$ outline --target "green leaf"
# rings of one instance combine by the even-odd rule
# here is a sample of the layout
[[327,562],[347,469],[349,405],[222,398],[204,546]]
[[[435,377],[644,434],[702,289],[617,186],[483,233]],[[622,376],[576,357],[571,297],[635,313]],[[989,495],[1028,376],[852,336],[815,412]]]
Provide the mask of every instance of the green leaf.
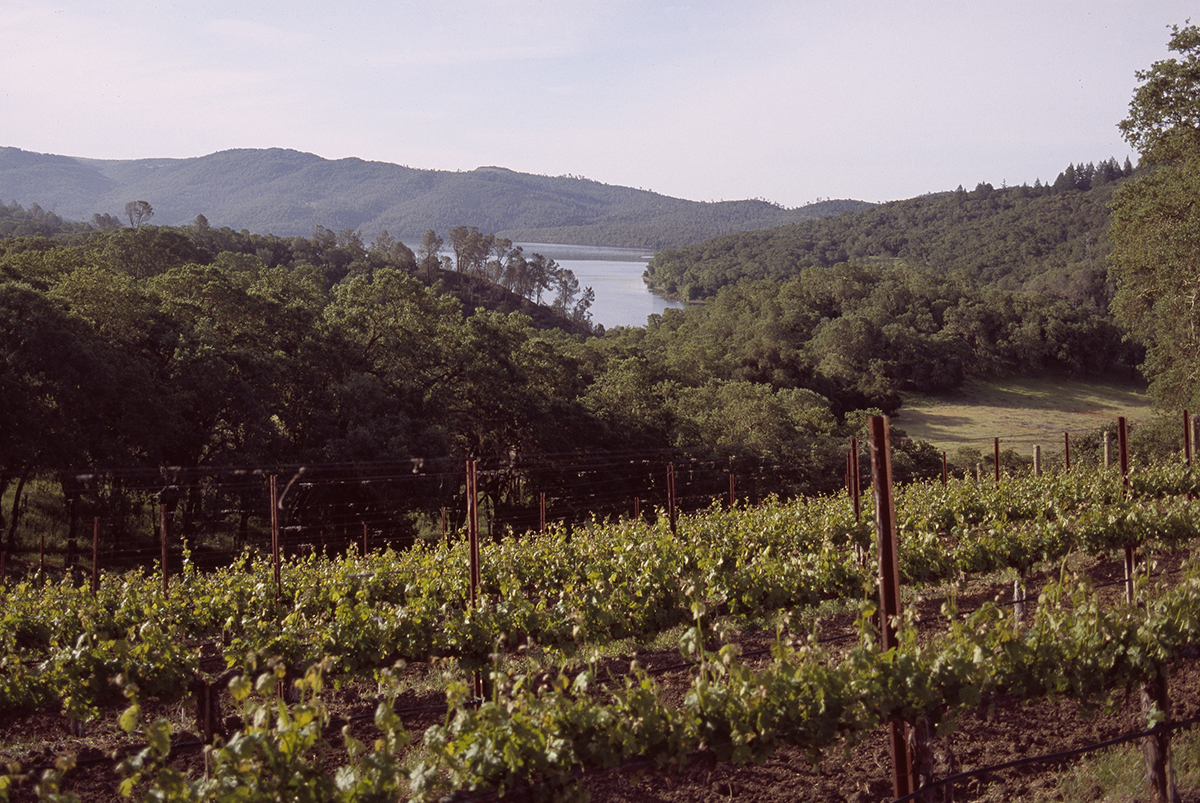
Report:
[[126,733],[132,733],[139,723],[141,714],[141,709],[139,704],[135,703],[124,710],[119,718],[118,723],[119,727]]

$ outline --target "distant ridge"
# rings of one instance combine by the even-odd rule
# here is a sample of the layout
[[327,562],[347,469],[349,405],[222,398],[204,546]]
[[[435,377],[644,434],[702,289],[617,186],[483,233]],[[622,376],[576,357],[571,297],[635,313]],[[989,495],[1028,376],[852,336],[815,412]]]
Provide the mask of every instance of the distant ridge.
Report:
[[360,230],[368,238],[384,229],[398,239],[417,241],[428,228],[443,234],[454,225],[470,225],[520,241],[649,248],[680,246],[723,234],[767,228],[870,207],[864,201],[825,201],[790,210],[763,200],[696,202],[575,177],[532,175],[493,165],[459,172],[420,169],[353,158],[330,160],[308,153],[281,148],[225,150],[202,157],[175,159],[99,160],[31,152],[0,146],[0,201],[39,205],[69,220],[89,220],[94,213],[121,215],[128,200],[144,200],[152,204],[155,224],[185,225],[202,213],[212,226],[287,236],[309,236],[318,225],[335,230]]

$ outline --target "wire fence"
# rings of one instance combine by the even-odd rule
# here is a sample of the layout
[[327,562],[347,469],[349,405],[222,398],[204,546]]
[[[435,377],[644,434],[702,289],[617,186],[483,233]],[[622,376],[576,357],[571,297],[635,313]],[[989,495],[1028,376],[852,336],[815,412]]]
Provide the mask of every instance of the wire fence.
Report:
[[[2,508],[7,517],[0,541],[0,575],[18,571],[83,570],[98,563],[114,571],[158,563],[166,530],[169,565],[178,568],[186,549],[193,564],[205,569],[228,565],[246,551],[272,549],[271,477],[278,483],[279,546],[285,554],[389,547],[403,549],[420,540],[437,540],[466,527],[469,511],[464,459],[442,458],[377,462],[234,466],[94,469],[43,476],[40,495],[10,493]],[[765,456],[742,452],[699,457],[679,449],[476,457],[479,525],[483,537],[498,539],[508,532],[525,532],[598,520],[639,519],[654,522],[662,515],[704,509],[716,504],[754,504],[771,495],[783,498],[836,492],[846,487],[852,473],[869,485],[866,453],[851,446],[852,438],[812,437],[786,456]],[[1031,438],[1000,435],[961,445],[954,455],[902,437],[893,439],[897,480],[959,476],[983,481],[1012,473],[1068,470],[1073,466],[1104,466],[1116,462],[1116,421],[1113,425],[1082,432],[1064,431],[1054,447]],[[1134,428],[1133,454],[1152,455],[1180,445],[1142,439]],[[1196,422],[1184,410],[1182,451],[1189,462]]]

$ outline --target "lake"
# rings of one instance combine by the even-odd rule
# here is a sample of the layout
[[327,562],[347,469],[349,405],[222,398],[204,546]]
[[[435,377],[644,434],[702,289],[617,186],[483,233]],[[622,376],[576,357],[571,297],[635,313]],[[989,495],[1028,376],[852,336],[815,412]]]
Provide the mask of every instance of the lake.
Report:
[[590,286],[595,291],[595,299],[590,309],[592,321],[607,328],[622,326],[645,326],[648,315],[661,314],[666,308],[683,308],[683,303],[664,299],[650,292],[641,277],[652,253],[644,249],[620,248],[534,243],[520,243],[525,254],[540,253],[573,272],[582,289]]

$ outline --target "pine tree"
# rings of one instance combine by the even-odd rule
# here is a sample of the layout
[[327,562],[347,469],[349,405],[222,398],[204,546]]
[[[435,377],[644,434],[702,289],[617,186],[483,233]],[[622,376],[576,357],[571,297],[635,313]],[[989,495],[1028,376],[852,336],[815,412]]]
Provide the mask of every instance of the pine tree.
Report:
[[1068,165],[1065,171],[1059,174],[1054,183],[1053,188],[1056,193],[1070,191],[1076,189],[1076,169],[1073,163]]

